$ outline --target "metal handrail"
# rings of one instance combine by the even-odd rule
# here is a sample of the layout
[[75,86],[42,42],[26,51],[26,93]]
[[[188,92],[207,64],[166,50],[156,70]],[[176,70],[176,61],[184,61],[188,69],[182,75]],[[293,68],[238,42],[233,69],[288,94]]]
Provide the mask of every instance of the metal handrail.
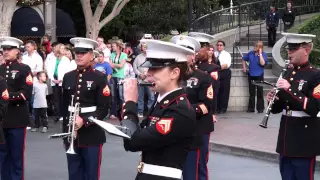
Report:
[[236,6],[215,11],[207,14],[193,21],[192,26],[192,31],[198,31],[210,34],[215,34],[227,30],[236,28],[238,26],[245,26],[249,24],[253,24],[258,23],[265,19],[264,14],[269,4],[271,4],[271,0],[263,0],[259,1],[253,2],[243,4]]
[[212,12],[202,16],[194,21],[192,24],[204,18],[213,14],[217,14],[221,12],[231,10],[232,8],[232,10],[237,8],[241,6],[245,6],[254,4],[258,4],[264,2],[268,2],[271,0],[264,0],[260,1],[254,2],[242,4],[240,5],[227,8],[226,8]]
[[[320,9],[319,5],[314,4],[316,5],[310,5],[294,6],[297,12],[298,21],[302,22],[301,21],[301,15],[308,13],[315,12],[315,9],[318,13]],[[248,35],[248,51],[250,47],[249,43],[250,27],[251,26],[256,25],[260,25],[260,40],[262,39],[261,34],[262,36],[262,24],[266,23],[265,22],[265,20],[260,23],[250,24],[249,24],[242,26],[238,26],[238,28],[235,32],[235,33],[239,33],[239,44],[241,41],[240,42],[241,34],[241,27],[247,27],[248,29],[247,33]],[[238,42],[235,42],[234,41],[233,48],[233,64],[235,64],[235,56],[234,54],[236,50],[238,50],[236,43]],[[280,25],[280,31],[282,31],[282,20],[280,17],[279,21]],[[302,10],[302,11],[299,9],[303,9],[306,8],[311,8],[305,11]],[[278,8],[278,10],[281,10],[286,8]],[[236,41],[236,39],[234,40]]]

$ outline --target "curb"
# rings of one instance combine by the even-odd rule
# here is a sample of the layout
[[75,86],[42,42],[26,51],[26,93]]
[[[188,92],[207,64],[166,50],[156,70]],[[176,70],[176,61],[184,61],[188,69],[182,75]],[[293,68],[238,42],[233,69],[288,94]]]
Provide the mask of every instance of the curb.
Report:
[[[256,150],[247,148],[234,146],[232,145],[217,143],[210,141],[209,146],[209,150],[213,152],[218,152],[233,155],[245,157],[248,157],[257,159],[274,163],[279,163],[279,156],[277,153],[273,152],[269,152]],[[315,169],[316,171],[320,171],[320,160],[316,160],[316,165]]]

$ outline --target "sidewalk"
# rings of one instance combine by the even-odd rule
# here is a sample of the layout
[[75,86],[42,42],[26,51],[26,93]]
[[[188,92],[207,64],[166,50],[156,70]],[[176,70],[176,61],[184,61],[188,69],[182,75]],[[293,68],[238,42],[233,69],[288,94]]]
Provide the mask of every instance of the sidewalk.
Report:
[[[215,125],[215,131],[211,133],[210,142],[210,151],[214,151],[240,156],[244,156],[274,162],[278,162],[278,155],[276,152],[276,146],[280,120],[281,114],[271,114],[269,118],[268,124],[268,128],[263,128],[259,126],[265,114],[265,113],[257,114],[259,113],[233,112],[228,112],[222,115],[217,115],[217,119],[218,121]],[[320,171],[320,158],[317,158],[317,164],[316,169]],[[119,124],[119,122],[114,120],[109,120],[107,121],[113,124]]]
[[[232,154],[235,155],[251,157],[255,158],[274,162],[278,162],[278,155],[275,150],[276,150],[277,139],[278,133],[281,114],[271,114],[268,123],[268,127],[269,128],[265,129],[259,126],[265,114],[263,113],[259,114],[257,113],[235,112],[228,112],[225,114],[217,116],[218,121],[215,125],[215,131],[211,133],[210,144],[210,150],[219,152]],[[319,170],[320,158],[317,158],[317,162]]]

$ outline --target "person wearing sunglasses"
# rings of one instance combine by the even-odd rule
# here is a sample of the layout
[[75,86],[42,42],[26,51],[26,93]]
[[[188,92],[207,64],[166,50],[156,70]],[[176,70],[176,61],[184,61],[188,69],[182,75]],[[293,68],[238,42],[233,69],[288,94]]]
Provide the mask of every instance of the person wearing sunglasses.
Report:
[[231,64],[231,56],[229,52],[225,51],[225,42],[221,40],[218,40],[216,44],[217,48],[216,47],[217,51],[214,53],[216,58],[217,63],[221,68],[218,74],[219,78],[220,85],[219,87],[217,103],[217,113],[221,113],[222,114],[226,113],[228,106],[230,92],[231,72],[230,68]]
[[312,39],[317,36],[309,34],[301,34],[283,33],[286,39],[289,60],[293,67],[288,69],[283,78],[279,80],[276,85],[279,90],[277,94],[274,89],[268,93],[266,98],[269,103],[274,96],[276,96],[271,112],[272,114],[282,113],[276,151],[280,156],[280,172],[283,180],[301,180],[314,179],[315,163],[315,157],[320,155],[320,117],[319,113],[320,109],[320,71],[309,63],[309,55],[313,48]]

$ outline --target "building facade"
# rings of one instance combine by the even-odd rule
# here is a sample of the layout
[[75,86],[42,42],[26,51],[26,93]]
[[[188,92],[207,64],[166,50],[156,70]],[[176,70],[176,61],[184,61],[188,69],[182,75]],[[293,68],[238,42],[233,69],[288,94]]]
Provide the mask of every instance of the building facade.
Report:
[[42,38],[44,34],[48,34],[51,38],[52,42],[60,38],[67,38],[74,37],[76,34],[75,28],[72,20],[70,16],[62,10],[56,8],[56,0],[44,0],[41,4],[32,6],[20,6],[18,5],[12,19],[11,26],[11,36],[16,37],[22,39],[37,39]]

